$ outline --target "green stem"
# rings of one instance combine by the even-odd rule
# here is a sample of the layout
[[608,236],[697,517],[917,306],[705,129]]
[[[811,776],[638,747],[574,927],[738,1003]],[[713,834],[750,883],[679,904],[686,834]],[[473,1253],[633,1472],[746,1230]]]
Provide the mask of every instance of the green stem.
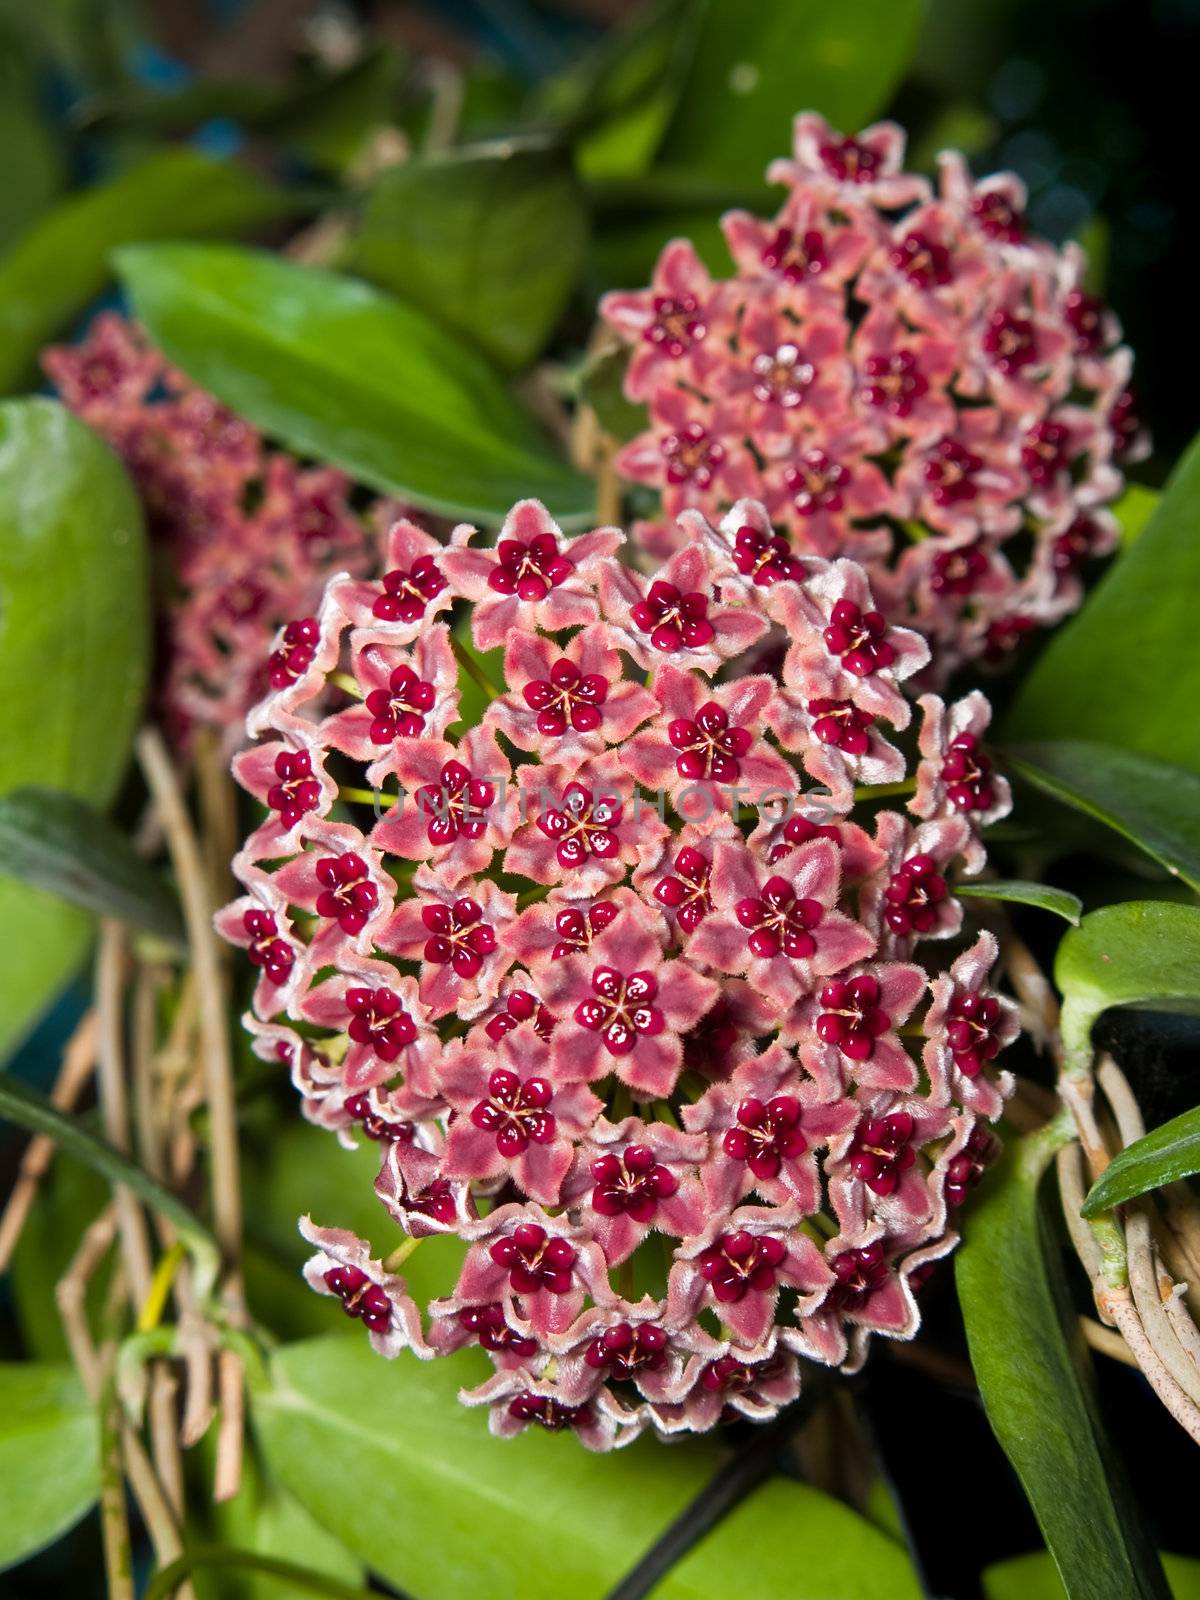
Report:
[[382,1264],[385,1271],[392,1273],[396,1272],[415,1251],[422,1241],[422,1237],[413,1237],[405,1240],[383,1260]]
[[309,1571],[293,1563],[242,1550],[210,1547],[195,1547],[155,1574],[145,1592],[145,1600],[171,1600],[185,1580],[196,1570],[205,1568],[258,1573],[280,1580],[291,1591],[329,1597],[333,1600],[364,1600],[365,1591],[359,1587],[348,1586],[330,1577]]
[[854,791],[855,801],[878,799],[910,795],[916,791],[916,778],[892,783],[873,785],[857,786]]
[[490,701],[501,697],[505,691],[488,677],[477,659],[461,640],[452,634],[451,643],[454,655],[459,665],[474,681],[484,693]]

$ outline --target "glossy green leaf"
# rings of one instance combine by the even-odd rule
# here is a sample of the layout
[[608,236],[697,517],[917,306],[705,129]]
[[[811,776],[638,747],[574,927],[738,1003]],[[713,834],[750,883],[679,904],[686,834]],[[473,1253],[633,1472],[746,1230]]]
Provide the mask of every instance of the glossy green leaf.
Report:
[[586,518],[594,499],[592,484],[560,458],[490,365],[416,309],[350,277],[306,267],[263,253],[220,246],[160,245],[121,251],[118,265],[137,312],[167,354],[204,388],[293,449],[340,467],[365,484],[444,514],[498,521],[520,497],[536,496],[567,521]]
[[967,1218],[965,1242],[956,1258],[956,1278],[972,1363],[991,1426],[1016,1471],[1068,1594],[1089,1600],[1167,1600],[1168,1591],[1121,1466],[1106,1437],[1094,1403],[1078,1343],[1077,1323],[1063,1290],[1055,1247],[1044,1234],[1037,1193],[1043,1172],[1069,1131],[1053,1125],[1010,1145]]
[[[245,1451],[240,1489],[230,1501],[196,1508],[192,1536],[198,1546],[217,1547],[271,1560],[287,1560],[306,1572],[362,1591],[364,1584],[363,1564],[332,1534],[315,1521],[297,1500],[264,1472],[258,1450],[250,1448]],[[207,1568],[196,1584],[197,1600],[289,1600],[295,1591],[277,1576],[240,1567],[218,1572]],[[216,1446],[212,1429],[200,1446],[200,1465],[210,1482],[215,1465]]]
[[740,182],[757,183],[770,159],[790,152],[792,118],[797,111],[815,109],[848,134],[860,129],[884,109],[906,68],[915,46],[922,8],[919,0],[841,0],[834,6],[814,0],[702,0],[696,47],[680,100],[660,152],[661,159]]
[[509,371],[523,369],[540,353],[559,321],[582,270],[588,221],[569,159],[564,151],[541,144],[504,141],[403,163],[386,170],[371,188],[350,248],[349,263],[373,282],[425,310]]
[[1139,1006],[1200,1011],[1200,907],[1163,901],[1133,901],[1104,907],[1085,916],[1077,929],[1069,930],[1059,945],[1055,963],[1055,981],[1063,997],[1061,1029],[1069,1064],[1085,1067],[1091,1060],[1090,1034],[1096,1019],[1113,1006]]
[[1003,752],[1005,767],[1049,795],[1113,828],[1194,888],[1200,891],[1200,777],[1194,772],[1105,744],[1068,739],[1014,745]]
[[993,882],[987,881],[957,883],[954,887],[955,896],[991,899],[1028,905],[1054,914],[1077,926],[1083,910],[1083,904],[1079,897],[1067,891],[1043,884],[1019,880]]
[[[981,1578],[984,1600],[1070,1600],[1050,1556],[1044,1550],[1002,1561],[985,1569]],[[1164,1553],[1161,1558],[1166,1575],[1172,1600],[1200,1600],[1200,1561]]]
[[[149,608],[145,543],[140,505],[121,465],[103,442],[61,406],[46,400],[0,402],[0,795],[33,782],[77,793],[101,808],[109,802],[125,769],[144,694],[149,658]],[[0,926],[21,931],[0,947],[0,1058],[16,1042],[81,960],[90,935],[90,920],[70,906],[8,878],[0,878]]]
[[1056,633],[1020,687],[1001,728],[1005,740],[1092,739],[1200,773],[1200,652],[1195,647],[1195,596],[1200,590],[1200,443],[1197,439],[1177,467],[1144,531],[1116,560],[1079,613]]
[[199,1275],[210,1288],[216,1272],[218,1249],[211,1232],[178,1198],[124,1154],[89,1130],[79,1118],[57,1110],[46,1096],[9,1075],[0,1072],[0,1117],[34,1133],[49,1135],[58,1148],[114,1183],[124,1184],[173,1227],[194,1258]]
[[1155,1129],[1124,1149],[1115,1157],[1089,1192],[1081,1209],[1083,1215],[1090,1217],[1174,1181],[1200,1172],[1200,1108],[1194,1108]]
[[96,1500],[99,1487],[98,1436],[96,1417],[76,1374],[67,1366],[25,1363],[0,1365],[0,1570],[9,1568],[49,1544],[75,1524]]
[[0,251],[8,248],[53,201],[66,179],[64,151],[37,101],[27,64],[18,60],[14,51],[13,59],[0,69],[0,150],[4,151],[6,180],[0,199]]
[[294,203],[244,168],[181,148],[155,154],[119,177],[69,196],[32,226],[0,261],[0,390],[12,390],[36,376],[36,358],[40,348],[64,330],[105,287],[111,278],[110,253],[117,246],[141,240],[236,235],[285,212]]
[[[489,1436],[484,1415],[457,1404],[456,1388],[483,1375],[483,1364],[456,1358],[424,1364],[405,1356],[384,1364],[359,1337],[340,1335],[280,1349],[272,1359],[273,1386],[252,1397],[257,1431],[273,1473],[379,1573],[416,1600],[467,1600],[483,1593],[496,1600],[601,1600],[700,1490],[725,1458],[713,1443],[694,1441],[668,1447],[643,1439],[615,1456],[591,1456],[571,1438],[534,1430],[507,1442]],[[788,1595],[790,1600],[914,1600],[921,1593],[901,1549],[842,1504],[797,1483],[775,1479],[758,1490],[696,1547],[655,1589],[656,1600],[707,1600],[726,1595]]]
[[0,797],[0,868],[12,876],[91,912],[120,920],[180,949],[186,941],[177,897],[163,878],[139,855],[125,835],[95,808],[63,791],[28,786]]

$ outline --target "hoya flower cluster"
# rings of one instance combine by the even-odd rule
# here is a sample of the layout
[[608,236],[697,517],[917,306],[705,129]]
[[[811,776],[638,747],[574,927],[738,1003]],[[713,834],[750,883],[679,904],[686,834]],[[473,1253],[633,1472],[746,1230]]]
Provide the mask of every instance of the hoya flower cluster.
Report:
[[[99,316],[81,345],[50,348],[43,353],[43,366],[64,401],[123,456],[147,509],[150,531],[162,549],[162,700],[168,726],[180,740],[197,724],[240,737],[247,712],[278,675],[270,645],[279,626],[313,608],[329,575],[342,567],[366,568],[379,544],[348,504],[349,479],[327,466],[304,467],[284,452],[267,448],[260,434],[173,369],[138,329],[114,313]],[[285,644],[293,656],[310,644],[299,629]]]
[[[339,1299],[383,1354],[441,1355],[478,1343],[494,1360],[494,1377],[462,1398],[490,1407],[494,1431],[570,1428],[596,1449],[643,1431],[705,1430],[730,1415],[766,1418],[797,1394],[802,1359],[856,1366],[872,1334],[911,1337],[923,1278],[955,1242],[952,1217],[995,1150],[989,1129],[1011,1081],[995,1059],[1017,1030],[1014,1007],[988,990],[995,940],[964,934],[955,879],[984,865],[980,829],[1007,810],[1009,793],[981,746],[990,709],[977,692],[953,706],[926,695],[912,780],[893,737],[912,716],[901,685],[929,659],[919,635],[883,621],[859,564],[792,553],[757,502],[738,503],[717,527],[685,510],[678,551],[650,578],[623,564],[614,528],[566,538],[539,503],[514,507],[493,547],[460,526],[445,545],[406,520],[392,528],[382,578],[335,577],[294,654],[283,683],[255,709],[234,773],[264,811],[234,865],[246,893],[220,913],[219,928],[259,968],[249,1025],[259,1054],[287,1063],[309,1119],[347,1139],[380,1142],[379,1199],[411,1238],[454,1232],[466,1247],[456,1292],[420,1311],[397,1273],[353,1234],[305,1220],[313,1288]],[[461,724],[459,659],[482,678],[477,651],[503,646],[502,678],[476,724]],[[908,812],[859,794],[864,784],[909,792]]]
[[687,506],[714,517],[742,496],[759,497],[796,554],[852,557],[866,566],[884,615],[920,630],[934,650],[927,682],[943,683],[964,660],[1003,661],[1033,627],[1053,625],[1081,603],[1080,567],[1113,549],[1118,531],[1108,506],[1122,489],[1121,467],[1147,451],[1129,385],[1131,357],[1114,316],[1084,288],[1084,257],[1075,245],[1057,250],[1027,231],[1022,183],[1008,173],[973,181],[961,155],[943,153],[938,188],[902,169],[905,136],[896,125],[882,122],[846,139],[811,112],[796,120],[793,157],[773,163],[768,176],[787,188],[782,207],[770,220],[731,211],[722,224],[737,274],[715,282],[685,239],[665,247],[648,291],[607,295],[602,314],[632,347],[625,392],[649,408],[650,427],[617,456],[618,472],[659,490],[666,526],[642,525],[637,539],[658,556],[671,545],[673,519]]

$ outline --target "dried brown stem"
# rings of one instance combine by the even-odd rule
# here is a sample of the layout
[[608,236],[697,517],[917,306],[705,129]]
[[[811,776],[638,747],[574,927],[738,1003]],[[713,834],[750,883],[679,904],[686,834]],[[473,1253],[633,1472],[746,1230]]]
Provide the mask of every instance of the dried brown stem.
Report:
[[[107,920],[101,924],[95,983],[98,1021],[98,1079],[103,1126],[108,1141],[121,1152],[130,1152],[129,1110],[125,1066],[123,1003],[126,971],[126,934],[122,925]],[[150,1240],[145,1215],[133,1192],[123,1185],[114,1186],[122,1257],[135,1307],[140,1305],[149,1291],[152,1273]]]
[[169,1361],[156,1361],[151,1365],[148,1400],[148,1415],[151,1446],[155,1470],[176,1523],[182,1524],[184,1504],[183,1468],[179,1434],[178,1401],[179,1380]]
[[1114,1329],[1105,1326],[1095,1319],[1081,1315],[1079,1322],[1086,1343],[1094,1350],[1135,1369],[1140,1371],[1136,1360],[1122,1336]]
[[[235,1267],[240,1255],[242,1223],[234,1085],[221,969],[212,922],[213,911],[201,851],[167,750],[156,729],[145,727],[137,739],[137,753],[162,821],[182,901],[198,1001],[200,1039],[209,1116],[214,1230],[229,1264]],[[240,1291],[234,1287],[233,1298],[240,1299]]]
[[[20,1164],[15,1182],[0,1220],[0,1274],[7,1269],[20,1238],[41,1181],[51,1162],[55,1147],[54,1139],[47,1135],[36,1135],[28,1144]],[[71,1111],[95,1068],[97,1045],[97,1018],[94,1010],[89,1010],[82,1019],[66,1047],[61,1068],[50,1097],[53,1105],[61,1111]]]
[[65,1274],[56,1286],[55,1296],[72,1360],[89,1395],[94,1399],[98,1398],[103,1377],[99,1359],[87,1320],[86,1303],[87,1289],[92,1277],[113,1244],[117,1231],[115,1202],[110,1202],[85,1231]]
[[241,1483],[244,1435],[244,1367],[241,1357],[233,1350],[227,1348],[220,1351],[217,1361],[218,1397],[220,1420],[217,1442],[217,1454],[214,1479],[214,1500],[219,1504],[237,1495]]

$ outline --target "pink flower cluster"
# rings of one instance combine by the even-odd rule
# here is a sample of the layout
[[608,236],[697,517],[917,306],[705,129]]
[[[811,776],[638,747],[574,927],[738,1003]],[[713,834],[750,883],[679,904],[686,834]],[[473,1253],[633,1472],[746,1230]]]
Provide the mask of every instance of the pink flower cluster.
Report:
[[607,295],[601,313],[632,349],[624,386],[629,399],[649,405],[650,426],[616,458],[620,474],[659,490],[665,524],[641,524],[634,537],[655,559],[673,546],[673,520],[687,507],[714,519],[740,497],[760,498],[795,553],[854,557],[866,567],[885,616],[920,630],[934,648],[926,681],[940,686],[965,661],[1003,662],[1033,627],[1054,625],[1081,603],[1080,567],[1114,548],[1118,529],[1108,506],[1123,489],[1121,467],[1149,449],[1129,386],[1132,358],[1114,316],[1084,288],[1084,257],[1074,244],[1058,251],[1026,230],[1022,184],[1008,173],[973,181],[961,155],[943,153],[936,194],[924,178],[903,171],[904,135],[895,124],[879,123],[848,139],[809,112],[796,119],[793,157],[773,163],[768,176],[788,189],[780,211],[769,221],[735,210],[722,223],[737,275],[715,282],[685,239],[664,248],[648,291]]
[[[857,1366],[873,1333],[908,1339],[918,1328],[917,1290],[955,1243],[951,1217],[996,1150],[989,1130],[1012,1080],[994,1062],[1018,1030],[1014,1006],[987,987],[997,948],[989,932],[964,936],[955,879],[984,865],[980,828],[1007,811],[1010,793],[982,747],[990,708],[978,692],[951,706],[926,695],[913,779],[892,736],[913,714],[900,684],[928,662],[924,641],[879,616],[861,566],[791,553],[758,503],[740,502],[718,526],[684,511],[680,549],[650,578],[623,565],[614,528],[566,539],[540,503],[514,507],[493,547],[460,526],[445,545],[405,520],[391,530],[384,576],[330,581],[305,663],[255,709],[233,771],[263,812],[233,867],[246,892],[218,915],[218,927],[259,969],[248,1025],[260,1056],[287,1064],[308,1118],[349,1143],[362,1135],[381,1144],[378,1198],[411,1239],[453,1232],[465,1246],[456,1292],[420,1313],[395,1267],[350,1233],[304,1221],[312,1287],[339,1300],[381,1353],[435,1356],[477,1343],[492,1356],[496,1374],[463,1401],[489,1405],[495,1432],[568,1428],[601,1450],[643,1431],[703,1430],[732,1415],[767,1418],[798,1393],[801,1360]],[[487,672],[465,641],[480,651],[504,644],[502,676],[478,725],[461,729],[459,659],[476,679]],[[932,960],[940,939],[959,941],[954,959]],[[908,813],[883,803],[897,790],[909,794]]]
[[[181,740],[198,724],[240,737],[249,708],[303,660],[315,637],[310,618],[329,574],[343,567],[366,570],[377,557],[379,540],[349,506],[350,481],[336,469],[302,466],[287,453],[267,448],[260,434],[172,369],[136,327],[111,312],[97,317],[82,344],[46,349],[41,362],[63,401],[112,445],[125,462],[145,504],[151,534],[165,554],[160,610],[161,694],[167,726]],[[282,623],[295,619],[292,631],[272,657],[271,642]]]

